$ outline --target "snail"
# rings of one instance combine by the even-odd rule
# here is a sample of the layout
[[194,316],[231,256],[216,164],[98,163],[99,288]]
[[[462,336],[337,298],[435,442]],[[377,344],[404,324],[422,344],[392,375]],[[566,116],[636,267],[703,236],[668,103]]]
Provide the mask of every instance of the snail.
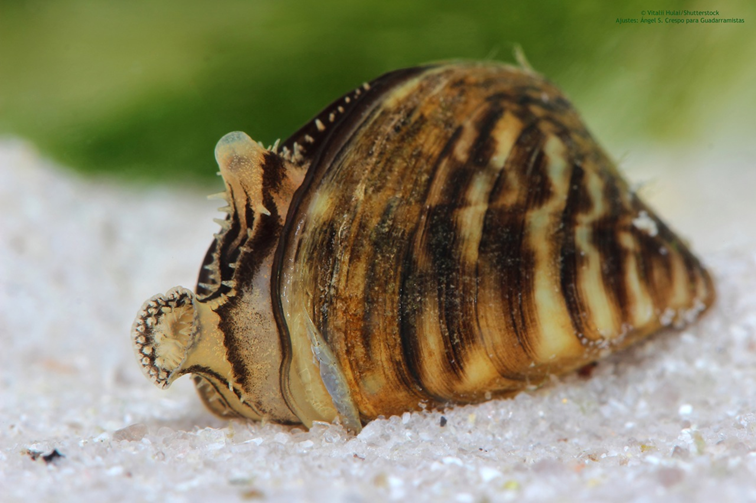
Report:
[[266,149],[242,132],[229,133],[219,141],[214,152],[226,189],[216,197],[226,201],[225,216],[206,254],[195,291],[179,287],[145,301],[132,327],[133,345],[146,377],[164,389],[182,374],[191,374],[205,406],[218,415],[306,425],[337,420],[355,433],[372,418],[505,397],[541,383],[550,376],[575,370],[664,328],[692,322],[715,298],[711,276],[688,248],[629,187],[562,93],[534,71],[497,63],[455,62],[416,67],[390,72],[336,100],[286,141]]

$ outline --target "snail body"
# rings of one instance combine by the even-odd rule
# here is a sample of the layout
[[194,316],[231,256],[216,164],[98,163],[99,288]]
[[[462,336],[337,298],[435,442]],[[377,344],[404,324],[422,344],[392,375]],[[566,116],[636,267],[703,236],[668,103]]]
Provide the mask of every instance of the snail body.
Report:
[[352,431],[378,416],[510,395],[560,373],[571,371],[668,326],[689,323],[715,300],[709,273],[687,247],[631,190],[558,89],[533,72],[495,63],[453,63],[412,68],[389,73],[338,99],[278,148],[264,149],[243,133],[229,133],[217,144],[216,156],[226,187],[227,214],[206,255],[195,293],[179,287],[146,301],[132,328],[135,348],[147,377],[163,388],[182,374],[192,373],[201,398],[218,415],[305,424],[339,418]]

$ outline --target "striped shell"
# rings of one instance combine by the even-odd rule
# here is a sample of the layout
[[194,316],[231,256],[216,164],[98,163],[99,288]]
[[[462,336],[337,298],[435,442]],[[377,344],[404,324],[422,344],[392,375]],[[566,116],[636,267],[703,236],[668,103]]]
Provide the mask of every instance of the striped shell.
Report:
[[146,301],[133,326],[134,346],[147,377],[163,388],[184,373],[192,373],[203,401],[216,414],[293,423],[340,420],[353,431],[377,416],[505,396],[582,366],[665,327],[690,322],[715,299],[708,273],[680,239],[633,193],[558,89],[533,72],[494,63],[454,63],[413,68],[389,73],[337,100],[280,146],[265,150],[243,133],[226,134],[215,150],[225,184],[226,216],[207,253],[195,293],[179,287]]

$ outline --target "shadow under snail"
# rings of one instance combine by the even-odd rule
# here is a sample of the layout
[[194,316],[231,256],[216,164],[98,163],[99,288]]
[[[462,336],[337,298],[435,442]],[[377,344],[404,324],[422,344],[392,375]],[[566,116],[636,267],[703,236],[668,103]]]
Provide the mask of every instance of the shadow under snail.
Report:
[[217,415],[304,424],[338,419],[353,432],[375,417],[511,395],[548,378],[581,367],[669,325],[678,326],[692,321],[715,300],[712,279],[686,245],[634,194],[559,89],[532,71],[496,63],[458,62],[409,68],[388,73],[336,100],[281,145],[266,149],[239,131],[221,138],[214,152],[225,184],[226,215],[205,256],[195,293],[180,286],[146,301],[131,328],[135,350],[146,376],[162,389],[184,374],[193,374],[200,397]]

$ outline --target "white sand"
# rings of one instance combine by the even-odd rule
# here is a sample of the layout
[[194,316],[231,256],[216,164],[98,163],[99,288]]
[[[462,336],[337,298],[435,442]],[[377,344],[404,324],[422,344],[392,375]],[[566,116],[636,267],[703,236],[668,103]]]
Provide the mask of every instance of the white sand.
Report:
[[[571,375],[518,398],[447,410],[442,428],[440,412],[411,414],[372,422],[355,438],[333,425],[319,425],[309,432],[299,428],[217,420],[204,410],[187,377],[165,392],[156,389],[141,374],[130,347],[129,327],[143,299],[178,284],[192,288],[205,249],[217,227],[212,221],[217,203],[205,201],[203,194],[156,189],[140,192],[79,178],[46,162],[24,143],[4,140],[0,148],[0,501],[293,501],[607,501],[756,501],[756,170],[745,161],[755,153],[703,154],[630,156],[624,163],[632,180],[655,178],[654,186],[643,190],[662,216],[691,241],[715,274],[720,295],[716,307],[696,324],[681,332],[669,331],[601,363],[589,379]],[[64,456],[49,462],[28,452],[48,454],[55,449]]]

